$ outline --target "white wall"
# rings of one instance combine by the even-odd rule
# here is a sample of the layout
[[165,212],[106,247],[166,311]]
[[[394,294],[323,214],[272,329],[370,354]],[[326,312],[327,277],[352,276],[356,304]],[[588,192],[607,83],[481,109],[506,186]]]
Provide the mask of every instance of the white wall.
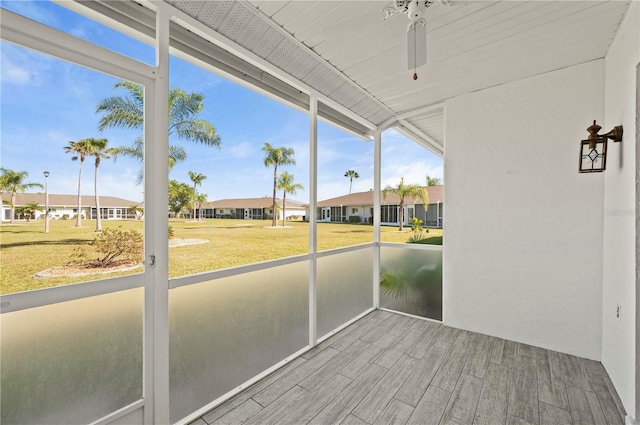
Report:
[[444,250],[444,322],[450,325],[594,359],[600,359],[602,321],[602,250],[604,174],[578,174],[579,141],[587,137],[586,129],[594,119],[604,121],[604,60],[599,60],[461,96],[446,102],[446,138],[445,171],[447,209]]
[[[637,162],[635,149],[636,79],[636,67],[640,61],[640,3],[632,2],[605,60],[605,119],[602,130],[608,131],[616,125],[624,125],[624,135],[622,143],[609,143],[609,156],[605,176],[603,259],[603,329],[602,360],[629,414],[635,415],[635,268],[635,224],[636,196],[635,177]],[[621,316],[617,319],[614,314],[616,304],[621,305]]]

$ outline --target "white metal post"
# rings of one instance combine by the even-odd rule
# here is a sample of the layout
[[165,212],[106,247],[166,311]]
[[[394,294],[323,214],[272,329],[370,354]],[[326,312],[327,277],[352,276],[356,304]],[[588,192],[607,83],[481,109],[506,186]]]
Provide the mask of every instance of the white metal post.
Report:
[[379,278],[380,274],[380,222],[381,204],[380,200],[381,190],[381,131],[377,129],[374,133],[374,185],[373,217],[374,237],[374,248],[373,271],[373,308],[380,308]]
[[45,233],[49,233],[50,228],[49,215],[49,205],[48,184],[48,176],[50,175],[49,171],[44,171],[43,174],[45,178],[45,183],[44,187],[45,191]]
[[310,123],[310,133],[309,194],[309,250],[311,255],[310,264],[309,289],[309,344],[314,347],[317,342],[317,108],[317,98],[313,94],[310,98],[310,109],[309,113]]
[[168,160],[168,137],[169,53],[169,14],[163,2],[157,2],[156,19],[156,73],[154,83],[145,93],[145,118],[145,211],[146,267],[152,268],[148,274],[145,289],[145,424],[170,424],[169,399],[169,338],[168,297],[169,293],[168,276]]

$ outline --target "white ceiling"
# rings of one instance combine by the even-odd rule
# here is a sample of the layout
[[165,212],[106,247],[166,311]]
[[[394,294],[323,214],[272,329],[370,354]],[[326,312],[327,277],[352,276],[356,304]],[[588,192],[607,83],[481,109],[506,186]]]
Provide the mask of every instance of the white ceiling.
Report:
[[413,72],[406,69],[405,41],[408,18],[398,13],[384,22],[382,10],[390,1],[267,0],[231,1],[191,1],[167,0],[174,6],[296,78],[377,125],[400,115],[414,130],[443,146],[443,129],[442,108],[415,115],[411,111],[466,93],[604,57],[629,6],[629,1],[466,1],[449,7],[436,2],[427,9],[427,65],[418,69],[418,81],[411,79]]

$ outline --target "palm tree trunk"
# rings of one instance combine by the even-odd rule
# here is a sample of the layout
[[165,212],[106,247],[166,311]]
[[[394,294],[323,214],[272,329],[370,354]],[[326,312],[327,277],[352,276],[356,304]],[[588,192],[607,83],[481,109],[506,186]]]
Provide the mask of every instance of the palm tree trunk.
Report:
[[276,196],[277,174],[277,164],[274,168],[273,189],[273,202],[272,209],[273,207],[272,214],[272,225],[273,227],[277,227],[276,203]]
[[285,227],[286,223],[286,191],[284,191],[283,194],[283,227]]
[[94,189],[96,209],[97,216],[96,219],[96,232],[102,232],[101,214],[100,203],[98,193],[98,171],[99,163],[97,159],[96,162],[94,180]]
[[351,194],[352,188],[352,179],[354,178],[350,177],[350,187],[349,194]]
[[399,222],[399,231],[401,232],[403,231],[403,227],[404,203],[404,199],[401,199],[400,201],[399,208],[399,212],[398,216]]
[[[194,221],[196,221],[196,202],[194,202],[194,205],[192,219]],[[194,189],[194,199],[197,194],[196,189],[196,184],[194,181],[193,191]]]
[[80,227],[82,226],[81,221],[81,185],[82,169],[83,163],[81,160],[80,165],[80,167],[78,183],[78,199],[77,214],[75,227]]
[[10,223],[13,224],[15,223],[15,208],[16,196],[16,192],[14,191],[11,196],[11,204],[10,215],[11,213]]

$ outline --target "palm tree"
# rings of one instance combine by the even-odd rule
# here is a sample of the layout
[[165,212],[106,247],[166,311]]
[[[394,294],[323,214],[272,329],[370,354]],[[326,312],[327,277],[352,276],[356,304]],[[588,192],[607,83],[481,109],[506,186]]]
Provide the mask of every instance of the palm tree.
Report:
[[39,183],[25,183],[24,180],[28,177],[28,173],[24,171],[17,172],[6,168],[0,168],[0,191],[11,192],[11,213],[10,223],[15,224],[15,210],[16,196],[17,192],[23,193],[28,189],[34,187],[43,188],[43,185]]
[[102,230],[101,216],[100,203],[98,193],[98,169],[100,165],[101,159],[109,159],[111,154],[113,153],[111,149],[107,149],[108,139],[88,139],[92,141],[92,146],[91,155],[95,157],[94,187],[94,192],[97,216],[96,219],[96,232],[101,232]]
[[[144,157],[144,143],[142,137],[136,137],[132,146],[121,146],[110,148],[115,161],[120,155],[142,161]],[[170,170],[177,164],[182,162],[186,159],[187,155],[186,151],[182,147],[174,145],[169,145],[168,161]],[[137,174],[136,184],[140,185],[143,181],[143,169],[140,169]]]
[[129,214],[133,214],[137,219],[141,219],[143,216],[144,211],[143,207],[135,204],[128,206],[129,212]]
[[428,186],[433,186],[440,185],[441,183],[441,179],[439,178],[433,178],[427,175],[426,177],[427,185]]
[[355,179],[359,178],[359,174],[355,171],[350,169],[351,170],[346,171],[344,175],[344,176],[349,178],[350,180],[350,185],[349,194],[351,194],[352,188],[352,182],[355,177]]
[[[192,171],[189,171],[188,174],[190,178],[193,183],[193,189],[194,197],[198,196],[197,195],[197,186],[201,186],[203,179],[204,181],[207,177],[207,176],[200,173],[196,173]],[[196,202],[194,202],[193,215],[193,219],[195,222],[196,216]]]
[[276,202],[277,170],[279,165],[295,165],[294,153],[294,149],[292,148],[281,147],[277,148],[272,147],[268,142],[265,142],[262,150],[265,154],[264,163],[265,167],[274,166],[273,183],[272,224],[273,228],[277,226]]
[[194,201],[194,202],[198,209],[198,222],[201,222],[201,208],[203,204],[207,202],[207,195],[202,193],[195,194]]
[[[197,119],[198,114],[204,109],[203,101],[205,97],[199,93],[187,93],[183,90],[178,88],[171,88],[169,92],[169,136],[174,135],[179,138],[205,145],[219,148],[221,140],[214,127],[209,121]],[[102,113],[99,123],[99,131],[112,127],[131,129],[142,129],[144,112],[144,89],[135,83],[123,81],[116,84],[113,89],[123,88],[128,93],[124,96],[112,96],[101,101],[96,108],[96,113]],[[132,146],[123,146],[115,148],[115,155],[123,155],[143,160],[144,152],[142,138],[137,138]],[[181,147],[169,146],[169,169],[186,159],[186,152]],[[139,182],[142,181],[142,172],[139,172]]]
[[65,153],[69,153],[73,155],[71,159],[74,161],[78,160],[80,165],[78,183],[78,201],[76,221],[75,227],[81,227],[81,185],[83,164],[87,155],[91,155],[92,145],[91,139],[81,139],[77,141],[70,141],[68,146],[64,147]]
[[406,197],[413,199],[421,199],[426,208],[428,204],[428,196],[424,187],[416,184],[404,184],[404,177],[401,177],[399,184],[394,187],[387,185],[383,190],[383,198],[386,199],[387,194],[390,192],[395,194],[400,198],[398,215],[399,223],[399,232],[403,231],[403,223],[404,219],[403,215],[404,211],[404,203]]
[[29,222],[31,218],[34,218],[37,211],[44,211],[44,208],[40,206],[37,202],[33,201],[27,203],[24,205],[16,208],[16,213],[19,215],[23,215],[27,222]]
[[279,177],[277,184],[277,188],[283,191],[283,200],[282,204],[283,214],[283,227],[285,226],[286,216],[286,197],[287,193],[295,195],[297,189],[303,190],[304,186],[299,183],[294,183],[294,175],[287,172],[283,172]]

